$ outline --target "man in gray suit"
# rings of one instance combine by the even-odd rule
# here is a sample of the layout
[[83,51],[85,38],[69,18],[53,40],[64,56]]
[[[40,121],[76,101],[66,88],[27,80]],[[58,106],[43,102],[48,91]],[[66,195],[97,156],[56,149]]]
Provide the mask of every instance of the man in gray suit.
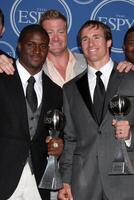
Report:
[[[110,51],[112,43],[112,36],[110,28],[101,22],[88,20],[81,28],[78,34],[78,39],[88,64],[88,68],[81,74],[63,86],[64,100],[64,111],[66,118],[65,135],[64,133],[65,145],[64,150],[61,158],[60,165],[64,186],[59,192],[59,199],[62,200],[134,200],[134,175],[121,175],[117,176],[109,174],[117,147],[119,144],[120,139],[124,139],[130,157],[134,160],[134,147],[133,134],[134,130],[132,125],[134,124],[134,91],[133,87],[134,79],[134,72],[123,73],[119,73],[116,68],[117,64],[110,59]],[[108,109],[109,101],[116,94],[128,96],[131,102],[131,110],[124,120],[120,121],[116,121]],[[94,102],[94,95],[96,83],[96,74],[99,70],[101,75],[99,81],[101,81],[106,92],[102,111],[102,117],[99,122],[95,107],[97,106]],[[98,98],[98,105],[101,106],[101,103]]]

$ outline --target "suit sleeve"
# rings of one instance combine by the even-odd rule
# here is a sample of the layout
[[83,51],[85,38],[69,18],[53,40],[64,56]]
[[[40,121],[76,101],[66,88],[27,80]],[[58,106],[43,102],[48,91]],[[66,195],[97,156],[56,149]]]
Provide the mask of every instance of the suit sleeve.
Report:
[[60,159],[60,171],[62,176],[63,182],[64,183],[69,183],[71,182],[72,168],[73,156],[76,144],[76,137],[73,123],[70,111],[71,107],[70,105],[71,103],[71,97],[70,100],[67,97],[65,90],[63,88],[63,111],[65,115],[66,121],[64,132],[64,148],[63,153]]

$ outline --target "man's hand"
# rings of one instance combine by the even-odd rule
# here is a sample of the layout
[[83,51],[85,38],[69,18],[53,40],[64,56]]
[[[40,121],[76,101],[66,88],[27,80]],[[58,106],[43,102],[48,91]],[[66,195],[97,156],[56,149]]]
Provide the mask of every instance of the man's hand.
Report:
[[0,73],[3,73],[4,72],[8,75],[13,75],[15,70],[12,64],[13,64],[13,60],[12,59],[7,57],[8,56],[2,55],[0,55]]
[[64,140],[60,138],[56,138],[49,136],[46,138],[46,142],[48,145],[48,153],[49,155],[53,155],[59,157],[62,153],[64,145],[63,141]]
[[126,73],[130,71],[131,70],[133,70],[134,72],[134,66],[131,62],[125,61],[123,61],[119,63],[117,67],[117,70],[120,72],[126,72]]
[[118,139],[122,139],[129,140],[130,138],[131,133],[130,129],[130,125],[128,121],[126,120],[119,121],[115,120],[114,121],[113,119],[112,124],[115,128],[115,137]]
[[58,191],[58,200],[73,200],[72,193],[71,192],[71,188],[69,184],[63,184],[63,188]]

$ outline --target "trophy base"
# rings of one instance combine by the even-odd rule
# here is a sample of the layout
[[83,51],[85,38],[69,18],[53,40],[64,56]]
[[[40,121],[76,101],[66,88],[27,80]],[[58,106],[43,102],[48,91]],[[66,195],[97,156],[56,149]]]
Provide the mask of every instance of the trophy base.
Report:
[[58,167],[58,165],[57,160],[55,156],[49,156],[48,158],[48,162],[44,173],[39,185],[39,188],[53,190],[58,190],[62,188],[63,186],[63,185],[60,173]]
[[109,171],[109,175],[129,175],[130,174],[127,169],[126,164],[126,163],[122,161],[123,162],[120,162],[116,161],[118,162],[113,162],[112,164],[112,168],[110,172]]
[[[39,188],[44,189],[52,190],[55,191],[61,189],[63,186],[62,182],[60,180],[56,180],[54,177],[53,180],[48,180],[48,179],[44,181],[42,180],[40,184],[39,183]],[[45,177],[44,178],[45,180]]]

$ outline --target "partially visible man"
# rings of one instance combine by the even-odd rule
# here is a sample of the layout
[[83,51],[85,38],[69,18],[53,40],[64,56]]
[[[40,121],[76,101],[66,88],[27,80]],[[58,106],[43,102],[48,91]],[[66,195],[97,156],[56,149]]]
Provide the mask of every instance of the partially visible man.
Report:
[[0,10],[0,36],[1,38],[5,30],[4,21],[4,15],[1,9]]
[[[63,103],[63,109],[66,119],[66,123],[64,131],[64,148],[60,163],[60,167],[64,184],[64,188],[59,191],[59,199],[63,200],[132,200],[134,197],[134,191],[133,187],[134,183],[134,179],[133,175],[109,175],[116,152],[120,144],[120,139],[125,140],[126,145],[128,148],[128,153],[134,164],[134,114],[134,91],[133,87],[134,79],[134,72],[132,71],[125,73],[119,73],[117,70],[117,65],[110,57],[110,52],[112,44],[112,34],[110,28],[105,24],[99,21],[89,20],[81,27],[78,35],[78,39],[89,67],[82,73],[72,80],[63,86],[63,92],[64,96]],[[109,103],[112,97],[117,94],[127,96],[131,102],[131,110],[124,120],[119,121],[113,120],[113,116],[109,110]]]
[[[73,78],[79,74],[86,69],[87,65],[85,60],[82,54],[76,53],[71,52],[71,50],[67,48],[67,20],[65,16],[63,14],[56,10],[48,10],[42,14],[39,24],[48,32],[50,39],[50,45],[48,55],[46,61],[44,65],[44,70],[47,75],[56,83],[60,86],[62,87],[64,83],[65,83]],[[0,58],[0,72],[5,72],[8,74],[12,74],[14,73],[14,69],[12,65],[12,61],[7,59],[5,56],[1,55]],[[118,66],[118,69],[120,72],[124,70],[127,72],[134,67],[131,63],[124,61],[125,62],[121,62]]]
[[127,61],[133,63],[134,65],[134,26],[133,26],[129,28],[124,37],[123,46],[124,53]]
[[[1,110],[0,115],[0,120],[1,124],[0,129],[0,200],[50,200],[50,191],[46,190],[40,189],[38,187],[46,166],[48,153],[45,140],[48,135],[48,131],[44,125],[44,118],[48,110],[54,109],[56,108],[62,110],[62,92],[61,88],[51,81],[51,79],[45,75],[42,69],[44,63],[48,52],[49,41],[49,37],[46,31],[39,25],[31,25],[26,27],[21,31],[17,46],[18,54],[19,55],[17,61],[13,64],[15,71],[13,76],[9,76],[5,74],[0,74],[0,106]],[[32,94],[32,99],[30,98]]]
[[46,74],[55,82],[62,87],[64,83],[70,80],[83,71],[86,67],[86,63],[84,58],[82,54],[74,53],[70,51],[71,50],[67,48],[67,20],[65,16],[61,13],[55,10],[48,10],[48,11],[44,13],[41,17],[40,21],[40,25],[48,32],[50,39],[49,50],[46,62],[46,65],[44,69]]
[[[1,39],[5,31],[4,18],[4,14],[2,10],[0,8],[0,37]],[[4,57],[7,58],[12,64],[13,62],[12,58],[13,60],[13,58],[6,53],[0,49],[0,55],[6,56]],[[5,67],[6,69],[6,66],[2,66]],[[1,73],[1,68],[0,71]],[[10,58],[11,58],[11,59],[10,60]]]

